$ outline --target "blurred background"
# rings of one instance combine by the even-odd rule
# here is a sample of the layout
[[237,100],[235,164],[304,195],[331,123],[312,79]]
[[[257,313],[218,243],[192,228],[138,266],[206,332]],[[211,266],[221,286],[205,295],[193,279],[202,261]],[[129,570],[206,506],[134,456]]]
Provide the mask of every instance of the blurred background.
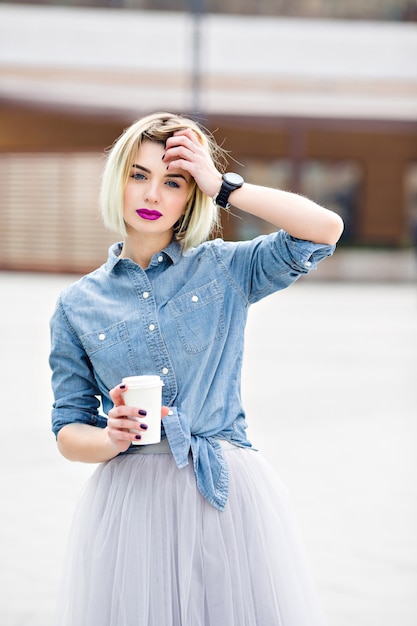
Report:
[[[0,269],[84,272],[100,264],[114,236],[104,231],[98,216],[97,195],[104,151],[133,120],[153,110],[169,110],[190,114],[210,129],[238,163],[231,160],[230,167],[256,183],[278,186],[307,195],[342,214],[346,227],[340,246],[361,253],[362,277],[376,271],[370,249],[379,253],[382,271],[409,278],[414,277],[412,247],[417,235],[417,0],[89,0],[59,0],[43,2],[0,4],[0,203]],[[226,239],[247,238],[268,228],[254,219],[242,221],[236,211],[236,217],[224,216],[223,227]],[[338,255],[325,271],[342,278],[346,270],[345,255]],[[394,268],[389,252],[396,251]]]
[[[229,170],[241,172],[250,182],[280,187],[304,194],[342,214],[346,227],[336,254],[290,290],[259,303],[250,314],[243,376],[251,436],[289,486],[330,626],[413,626],[417,625],[417,414],[416,409],[417,333],[417,0],[65,0],[0,3],[0,373],[3,393],[0,468],[1,523],[0,528],[0,626],[51,626],[65,544],[76,498],[93,467],[69,463],[58,455],[49,426],[51,398],[48,363],[48,323],[58,293],[78,276],[102,264],[116,235],[105,231],[99,216],[98,194],[105,151],[132,121],[153,110],[169,110],[192,115],[210,130],[231,155]],[[268,225],[233,211],[222,216],[225,239],[243,239],[268,230]]]

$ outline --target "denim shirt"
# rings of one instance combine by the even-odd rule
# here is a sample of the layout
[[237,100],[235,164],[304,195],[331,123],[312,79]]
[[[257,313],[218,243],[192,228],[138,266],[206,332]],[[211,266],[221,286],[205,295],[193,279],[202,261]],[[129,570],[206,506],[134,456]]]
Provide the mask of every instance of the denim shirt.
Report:
[[163,404],[171,408],[170,414],[163,419],[162,436],[166,437],[178,468],[188,465],[191,450],[197,486],[203,496],[216,508],[223,510],[228,498],[228,471],[219,440],[225,440],[241,447],[252,447],[245,434],[246,425],[240,387],[245,325],[249,306],[264,297],[293,283],[301,275],[316,267],[317,262],[333,253],[334,247],[296,239],[282,231],[249,241],[228,243],[218,238],[185,252],[175,240],[166,248],[153,256],[146,271],[129,259],[120,258],[121,244],[111,246],[107,263],[67,288],[61,295],[51,321],[51,352],[52,384],[55,398],[52,414],[53,430],[55,434],[66,424],[80,422],[100,427],[106,427],[106,418],[99,412],[100,400],[105,414],[113,407],[108,391],[120,383],[123,377],[149,374],[160,375],[163,380]]

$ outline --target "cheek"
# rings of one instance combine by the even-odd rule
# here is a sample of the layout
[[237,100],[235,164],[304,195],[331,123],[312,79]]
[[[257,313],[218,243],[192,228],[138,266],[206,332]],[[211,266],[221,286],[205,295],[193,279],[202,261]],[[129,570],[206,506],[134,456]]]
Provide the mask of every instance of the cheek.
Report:
[[123,198],[124,206],[125,208],[129,206],[129,204],[133,201],[135,196],[134,189],[128,184],[125,189]]
[[176,209],[176,213],[180,216],[184,214],[186,210],[187,206],[188,198],[186,195],[181,201],[182,202],[178,202]]

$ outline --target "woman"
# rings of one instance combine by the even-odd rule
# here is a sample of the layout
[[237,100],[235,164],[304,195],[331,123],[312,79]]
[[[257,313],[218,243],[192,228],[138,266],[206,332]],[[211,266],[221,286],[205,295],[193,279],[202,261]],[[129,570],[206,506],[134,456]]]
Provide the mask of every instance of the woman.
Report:
[[[163,112],[141,119],[126,130],[110,150],[103,176],[101,202],[105,225],[120,232],[124,241],[111,247],[107,263],[62,292],[51,322],[52,340],[51,362],[55,398],[52,420],[60,451],[67,459],[100,464],[84,491],[75,516],[57,616],[58,626],[313,626],[325,623],[295,533],[285,490],[245,436],[246,422],[239,394],[245,322],[249,305],[277,290],[285,288],[331,253],[344,228],[338,215],[292,193],[247,184],[237,175],[221,175],[221,152],[210,135],[191,120]],[[137,446],[146,427],[146,407],[124,406],[122,377],[155,373],[163,378],[162,440],[160,444]],[[227,208],[230,203],[275,225],[279,232],[244,242],[206,241],[218,221],[218,205]],[[100,400],[107,419],[99,413]]]

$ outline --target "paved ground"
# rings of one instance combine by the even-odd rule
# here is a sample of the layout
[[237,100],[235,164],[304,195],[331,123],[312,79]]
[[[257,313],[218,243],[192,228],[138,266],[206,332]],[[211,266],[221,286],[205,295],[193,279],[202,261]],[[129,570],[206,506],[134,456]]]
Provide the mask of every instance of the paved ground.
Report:
[[[277,468],[291,491],[330,626],[414,626],[417,622],[417,440],[416,405],[417,287],[411,284],[313,282],[303,281],[287,291],[273,296],[253,308],[249,322],[244,377],[251,438]],[[50,626],[64,547],[75,499],[92,468],[70,463],[59,457],[49,427],[50,394],[49,387],[47,322],[59,290],[72,279],[67,276],[52,276],[0,273],[1,303],[1,355],[0,368],[3,396],[0,496],[1,506],[0,543],[0,626]]]

